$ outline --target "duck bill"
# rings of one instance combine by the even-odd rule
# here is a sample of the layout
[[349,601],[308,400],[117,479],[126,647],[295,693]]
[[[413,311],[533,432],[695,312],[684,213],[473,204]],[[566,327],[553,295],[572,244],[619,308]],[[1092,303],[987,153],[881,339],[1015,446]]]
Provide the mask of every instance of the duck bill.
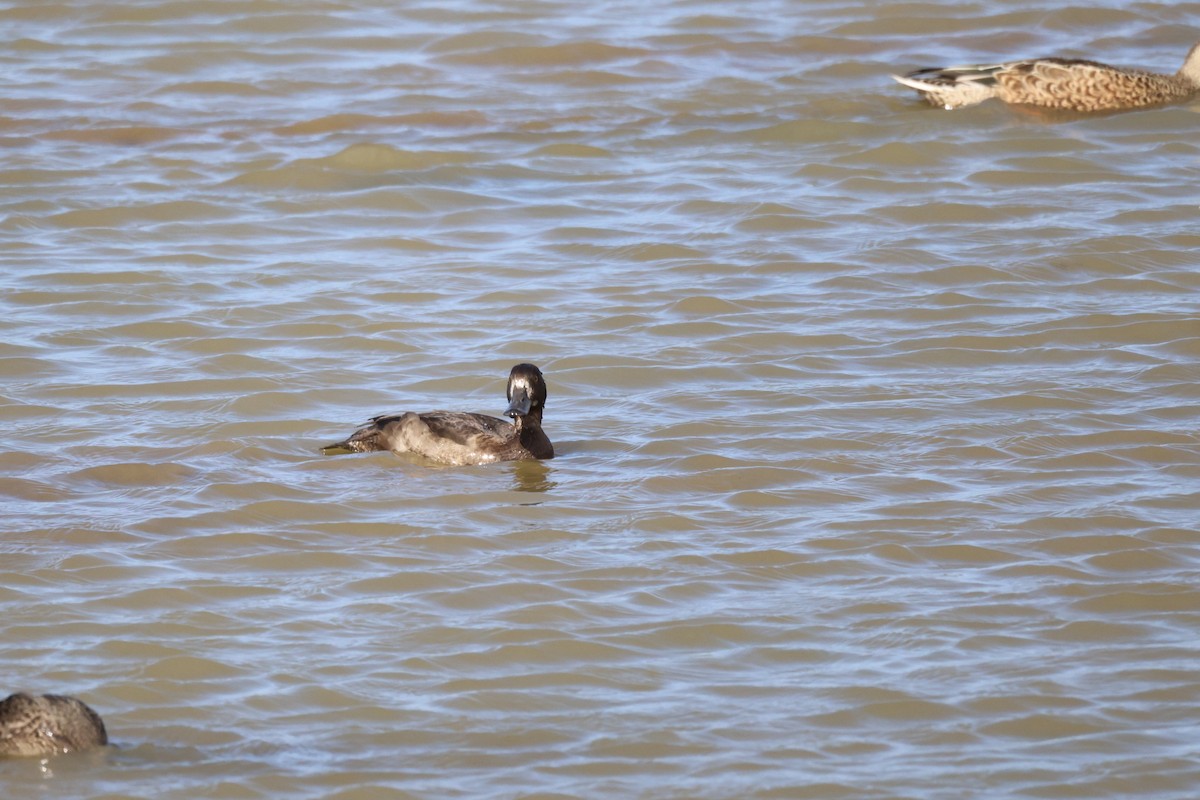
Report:
[[515,389],[507,409],[504,415],[514,418],[525,416],[529,412],[531,405],[531,400],[527,388],[520,387]]

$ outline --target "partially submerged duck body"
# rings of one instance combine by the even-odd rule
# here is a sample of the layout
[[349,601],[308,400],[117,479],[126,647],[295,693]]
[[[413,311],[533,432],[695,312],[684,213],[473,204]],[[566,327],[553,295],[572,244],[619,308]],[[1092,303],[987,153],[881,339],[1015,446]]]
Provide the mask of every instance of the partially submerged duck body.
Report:
[[88,705],[73,697],[52,694],[38,695],[15,693],[0,702],[0,756],[47,756],[83,750],[106,745],[108,741],[103,721]]
[[1174,76],[1112,66],[1088,60],[1052,58],[1033,59],[995,64],[921,69],[892,79],[919,92],[932,105],[949,109],[976,104],[995,97],[1007,103],[1079,112],[1128,110],[1182,100],[1200,91],[1200,42],[1193,46],[1179,71]]
[[511,424],[501,419],[477,413],[438,411],[421,413],[409,412],[376,416],[345,440],[323,447],[322,452],[327,455],[357,452],[390,451],[397,453],[414,453],[444,464],[455,465],[470,465],[512,460],[547,459],[554,457],[553,446],[541,427],[542,415],[547,396],[546,383],[540,370],[532,364],[524,363],[513,366],[508,381],[507,396],[509,404],[505,414],[514,420]]

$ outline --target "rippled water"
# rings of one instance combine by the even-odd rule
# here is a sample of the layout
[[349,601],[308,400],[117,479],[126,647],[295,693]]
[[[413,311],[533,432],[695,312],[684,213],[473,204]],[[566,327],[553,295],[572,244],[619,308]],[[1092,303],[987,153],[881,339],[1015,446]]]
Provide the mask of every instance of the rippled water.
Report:
[[[1200,513],[1200,146],[1195,103],[1113,116],[1049,120],[992,104],[949,113],[929,108],[886,75],[920,66],[1059,53],[1173,72],[1200,33],[1195,3],[1121,5],[717,2],[591,3],[465,0],[422,5],[339,0],[100,3],[0,3],[0,376],[0,484],[6,528],[0,544],[0,689],[75,693],[103,714],[116,749],[78,757],[0,762],[0,795],[195,798],[563,797],[730,798],[1196,797],[1200,781],[1198,533]],[[444,408],[500,413],[507,368],[524,359],[541,365],[551,386],[545,426],[561,456],[549,462],[446,469],[387,454],[325,459],[316,450],[378,411]]]

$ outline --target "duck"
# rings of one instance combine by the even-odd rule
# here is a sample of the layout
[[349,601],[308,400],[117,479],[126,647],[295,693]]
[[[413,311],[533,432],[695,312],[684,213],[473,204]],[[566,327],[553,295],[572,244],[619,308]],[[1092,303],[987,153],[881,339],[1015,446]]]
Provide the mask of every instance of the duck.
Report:
[[344,440],[322,447],[321,452],[326,455],[382,451],[390,451],[397,454],[413,453],[438,463],[457,466],[476,465],[505,461],[554,458],[554,448],[541,426],[548,391],[541,369],[531,363],[520,363],[511,368],[507,386],[508,407],[504,413],[512,422],[486,415],[468,412],[433,411],[424,413],[404,412],[376,416]]
[[107,733],[101,717],[86,704],[74,697],[52,694],[33,695],[21,692],[12,694],[0,702],[0,756],[49,756],[100,747],[108,744]]
[[1054,58],[1042,58],[989,65],[958,66],[920,69],[903,75],[891,75],[894,80],[919,92],[932,105],[948,110],[973,105],[994,97],[1007,103],[1078,112],[1117,111],[1153,106],[1186,99],[1200,90],[1200,45],[1199,41],[1189,52],[1181,68],[1173,75],[1112,66],[1089,60]]

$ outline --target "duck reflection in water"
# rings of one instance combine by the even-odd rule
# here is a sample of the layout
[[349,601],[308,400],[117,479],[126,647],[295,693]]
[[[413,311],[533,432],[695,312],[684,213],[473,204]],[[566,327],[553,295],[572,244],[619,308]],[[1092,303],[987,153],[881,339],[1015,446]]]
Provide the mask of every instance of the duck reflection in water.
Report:
[[104,724],[99,715],[83,702],[73,697],[52,694],[38,695],[15,693],[0,702],[0,756],[48,756],[85,750],[106,745],[108,741]]
[[342,441],[323,447],[322,452],[327,455],[390,450],[395,453],[414,453],[443,464],[456,465],[473,465],[504,461],[553,458],[554,448],[540,425],[547,396],[546,383],[540,370],[532,364],[522,363],[513,367],[509,375],[507,391],[508,407],[504,414],[512,419],[511,424],[499,418],[468,412],[435,411],[422,413],[408,412],[380,415]]
[[[525,460],[513,464],[513,491],[532,493],[543,493],[553,490],[558,483],[550,479],[551,467],[543,462],[535,460]],[[538,505],[542,501],[531,498],[530,502],[524,502],[519,505]]]

